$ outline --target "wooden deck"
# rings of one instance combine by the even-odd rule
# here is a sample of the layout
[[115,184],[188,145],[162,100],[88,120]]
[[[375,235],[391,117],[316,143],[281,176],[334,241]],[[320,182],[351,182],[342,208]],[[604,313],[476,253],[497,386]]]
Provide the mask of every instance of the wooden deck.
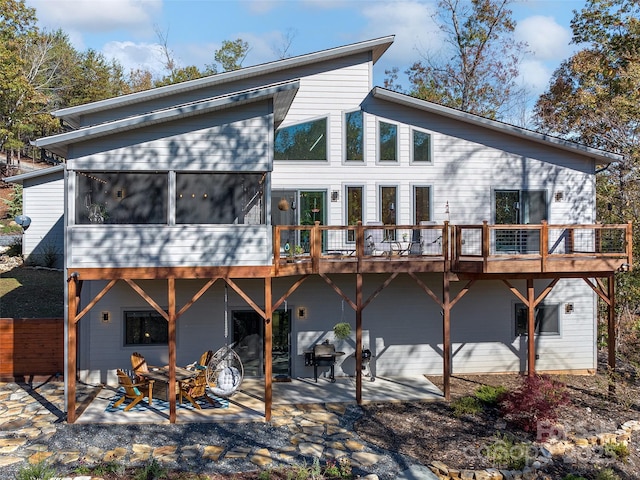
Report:
[[550,225],[546,223],[538,225],[490,225],[486,222],[481,225],[405,225],[383,226],[378,225],[334,226],[275,226],[274,234],[274,276],[284,276],[329,273],[375,273],[394,272],[401,273],[450,272],[456,274],[481,275],[504,274],[508,275],[573,276],[582,277],[586,274],[604,274],[627,269],[632,265],[632,224],[600,225]]

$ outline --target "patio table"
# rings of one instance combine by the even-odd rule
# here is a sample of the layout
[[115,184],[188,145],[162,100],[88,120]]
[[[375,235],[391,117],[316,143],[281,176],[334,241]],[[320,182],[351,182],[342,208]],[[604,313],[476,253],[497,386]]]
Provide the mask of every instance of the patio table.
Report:
[[[155,380],[154,395],[157,398],[161,398],[167,402],[169,399],[169,366],[162,367],[153,367],[147,372],[140,375],[146,378]],[[179,393],[179,383],[195,377],[198,375],[198,371],[194,371],[184,368],[176,366],[176,373],[175,378],[177,383],[176,388],[176,394]]]

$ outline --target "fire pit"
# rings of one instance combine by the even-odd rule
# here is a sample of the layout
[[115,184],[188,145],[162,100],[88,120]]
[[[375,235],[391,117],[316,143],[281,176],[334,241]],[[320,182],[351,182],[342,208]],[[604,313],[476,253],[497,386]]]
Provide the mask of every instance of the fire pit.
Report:
[[330,379],[333,384],[335,381],[335,370],[334,370],[336,358],[337,356],[344,355],[344,352],[336,352],[335,345],[325,342],[325,343],[314,345],[313,349],[304,352],[305,356],[305,366],[314,366],[314,378],[316,383],[318,376],[317,372],[318,366],[330,366]]

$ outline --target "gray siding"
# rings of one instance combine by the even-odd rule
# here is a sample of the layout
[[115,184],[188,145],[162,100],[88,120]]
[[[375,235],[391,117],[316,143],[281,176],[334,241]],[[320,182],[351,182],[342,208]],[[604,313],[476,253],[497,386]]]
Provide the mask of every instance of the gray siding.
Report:
[[25,180],[23,184],[23,214],[31,218],[31,224],[23,236],[23,254],[27,263],[42,266],[62,268],[63,264],[64,242],[64,216],[65,204],[63,171],[31,179]]

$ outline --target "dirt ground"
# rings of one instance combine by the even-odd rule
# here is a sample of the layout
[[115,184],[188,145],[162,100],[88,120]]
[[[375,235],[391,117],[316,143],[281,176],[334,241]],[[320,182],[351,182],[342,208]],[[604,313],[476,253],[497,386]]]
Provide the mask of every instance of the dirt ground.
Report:
[[[399,451],[425,464],[438,460],[455,469],[475,469],[497,467],[482,452],[484,447],[494,442],[497,434],[507,434],[522,441],[535,441],[535,434],[528,434],[505,423],[497,409],[486,409],[479,415],[468,415],[458,418],[454,414],[450,403],[415,403],[411,404],[390,404],[365,406],[365,415],[356,425],[357,433],[369,442],[385,448]],[[600,433],[613,433],[624,421],[640,419],[640,386],[637,381],[635,369],[628,367],[623,379],[616,382],[616,397],[610,396],[607,376],[601,373],[591,376],[552,376],[556,380],[563,382],[567,387],[570,398],[570,404],[562,408],[558,421],[567,433],[574,432],[582,436]],[[622,479],[638,479],[640,474],[640,435],[634,433],[628,449],[629,454],[625,461],[608,457],[602,447],[587,449],[577,449],[580,453],[575,462],[555,457],[552,467],[545,470],[548,479],[562,479],[570,473],[593,479],[601,469],[610,468]],[[497,386],[501,385],[513,390],[521,383],[521,377],[517,375],[487,375],[483,376],[453,376],[451,384],[452,400],[471,394],[482,384]],[[443,378],[430,378],[441,387]]]

